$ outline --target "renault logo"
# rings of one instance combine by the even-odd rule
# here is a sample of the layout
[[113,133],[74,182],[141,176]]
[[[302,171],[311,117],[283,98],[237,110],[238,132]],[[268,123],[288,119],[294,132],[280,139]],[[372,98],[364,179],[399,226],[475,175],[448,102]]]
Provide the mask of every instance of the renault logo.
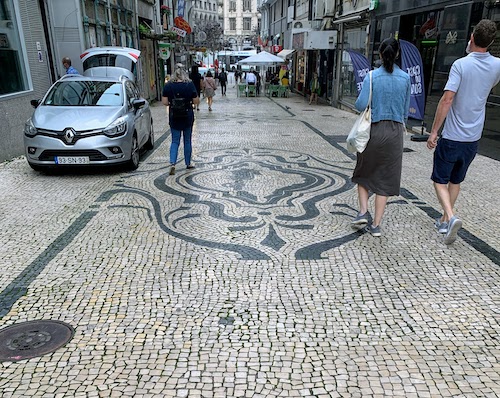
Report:
[[65,141],[69,144],[71,144],[73,141],[75,137],[75,131],[71,128],[69,128],[65,130],[64,135]]

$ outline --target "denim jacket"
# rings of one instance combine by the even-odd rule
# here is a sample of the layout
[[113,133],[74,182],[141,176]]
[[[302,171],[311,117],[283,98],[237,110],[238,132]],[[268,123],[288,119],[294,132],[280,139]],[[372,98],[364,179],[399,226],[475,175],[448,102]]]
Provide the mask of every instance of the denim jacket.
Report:
[[[402,123],[405,123],[408,117],[410,101],[410,78],[408,74],[400,69],[396,64],[392,73],[388,73],[383,66],[377,69],[372,71],[372,105],[371,109],[372,117],[372,124],[383,120],[390,120]],[[358,111],[362,111],[366,108],[369,98],[370,82],[368,73],[363,82],[363,86],[358,98],[356,101],[355,106]]]

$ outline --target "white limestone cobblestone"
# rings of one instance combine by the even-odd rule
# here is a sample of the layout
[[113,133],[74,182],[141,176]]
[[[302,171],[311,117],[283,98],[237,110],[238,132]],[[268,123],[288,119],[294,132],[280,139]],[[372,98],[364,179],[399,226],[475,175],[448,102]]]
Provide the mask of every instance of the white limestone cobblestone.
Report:
[[[327,106],[310,106],[301,98],[237,98],[230,88],[228,97],[216,97],[211,114],[203,103],[195,125],[193,141],[196,170],[185,171],[181,160],[175,176],[168,176],[168,138],[142,162],[138,171],[48,175],[32,172],[22,157],[0,165],[0,288],[0,294],[28,267],[32,267],[49,247],[54,254],[25,287],[27,292],[16,300],[1,319],[0,327],[35,319],[54,319],[70,323],[77,331],[70,343],[51,354],[23,361],[0,363],[0,389],[5,397],[126,397],[404,397],[500,396],[499,265],[461,238],[447,248],[420,205],[439,210],[429,177],[433,156],[423,145],[405,138],[405,146],[415,152],[405,152],[402,186],[418,198],[391,198],[383,225],[384,236],[378,240],[366,234],[319,249],[313,244],[350,236],[349,220],[356,209],[356,191],[347,185],[355,163],[342,151],[344,138],[356,116]],[[485,243],[485,248],[500,252],[500,229],[492,227],[491,220],[499,219],[497,161],[477,156],[456,206],[466,230]],[[157,141],[165,138],[165,110],[160,104],[153,108]],[[76,228],[76,236],[59,251],[51,245],[69,228]],[[83,212],[95,212],[86,225],[74,224]],[[293,185],[289,203],[275,192]],[[257,249],[268,258],[253,258],[250,249]],[[110,190],[120,190],[103,201],[97,198]],[[305,259],[296,258],[296,252],[305,246]],[[256,219],[244,222],[229,220],[243,216]],[[199,195],[190,202],[187,195]]]

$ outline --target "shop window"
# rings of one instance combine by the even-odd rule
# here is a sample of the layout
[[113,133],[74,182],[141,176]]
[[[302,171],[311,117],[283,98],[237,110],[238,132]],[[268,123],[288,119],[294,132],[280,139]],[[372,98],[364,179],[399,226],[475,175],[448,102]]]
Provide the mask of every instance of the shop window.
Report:
[[[353,65],[349,53],[345,50],[342,55],[341,77],[341,93],[342,100],[353,105],[358,95],[357,84],[355,78]],[[360,53],[366,56],[366,42],[367,36],[366,31],[366,27],[360,27],[360,28],[345,30],[345,41],[349,44],[346,48]]]
[[16,16],[16,11],[13,0],[0,0],[0,63],[1,67],[0,80],[0,96],[4,95],[28,90],[29,88],[26,67],[27,62],[24,55],[20,37],[20,30]]

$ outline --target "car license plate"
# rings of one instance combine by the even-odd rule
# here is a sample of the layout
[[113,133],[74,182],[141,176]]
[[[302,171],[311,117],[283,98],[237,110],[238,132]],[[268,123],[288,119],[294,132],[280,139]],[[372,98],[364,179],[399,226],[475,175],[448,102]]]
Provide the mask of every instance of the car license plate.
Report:
[[60,156],[56,156],[55,158],[55,162],[56,164],[67,165],[73,165],[88,164],[90,163],[89,158],[90,157],[82,157],[84,156],[78,157]]

